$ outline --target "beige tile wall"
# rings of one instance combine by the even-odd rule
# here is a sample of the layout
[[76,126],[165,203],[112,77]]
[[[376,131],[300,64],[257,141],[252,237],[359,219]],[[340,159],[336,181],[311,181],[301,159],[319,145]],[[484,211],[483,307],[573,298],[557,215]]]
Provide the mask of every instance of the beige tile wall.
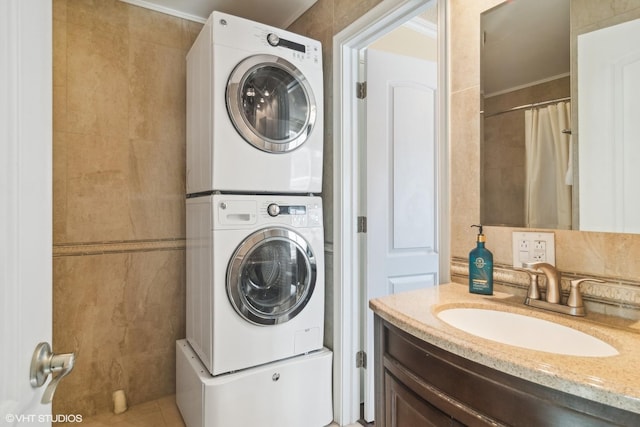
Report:
[[[450,0],[451,86],[450,104],[451,112],[451,167],[452,171],[451,206],[452,233],[451,238],[452,257],[461,259],[468,257],[469,250],[473,247],[475,232],[468,226],[479,220],[480,199],[479,186],[480,129],[479,122],[479,17],[481,12],[502,2],[502,0],[484,0],[471,2],[464,0]],[[597,276],[609,280],[603,288],[593,288],[594,293],[599,292],[612,298],[640,306],[640,235],[570,231],[557,231],[555,232],[556,244],[556,264],[561,271],[582,276]],[[575,65],[575,42],[577,34],[635,18],[640,17],[640,1],[599,0],[571,0],[573,61]],[[511,264],[511,233],[514,229],[506,227],[486,227],[487,245],[493,252],[496,264]],[[587,294],[593,289],[587,287]]]
[[54,400],[54,412],[89,415],[110,410],[112,391],[124,388],[132,405],[172,393],[175,389],[175,341],[185,335],[184,252],[185,224],[184,210],[185,102],[185,55],[202,25],[111,0],[54,0],[54,237],[54,316],[53,345],[56,351],[74,351],[77,356],[74,372],[62,382]]

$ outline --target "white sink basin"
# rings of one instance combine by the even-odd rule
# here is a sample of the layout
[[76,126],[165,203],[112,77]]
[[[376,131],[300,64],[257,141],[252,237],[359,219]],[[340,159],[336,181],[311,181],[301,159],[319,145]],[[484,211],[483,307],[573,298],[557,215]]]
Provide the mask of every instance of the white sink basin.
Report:
[[552,322],[524,315],[496,310],[472,308],[453,308],[440,311],[437,315],[440,319],[452,326],[473,335],[505,344],[535,350],[564,355],[591,357],[605,357],[620,354],[615,348],[603,341],[581,331]]

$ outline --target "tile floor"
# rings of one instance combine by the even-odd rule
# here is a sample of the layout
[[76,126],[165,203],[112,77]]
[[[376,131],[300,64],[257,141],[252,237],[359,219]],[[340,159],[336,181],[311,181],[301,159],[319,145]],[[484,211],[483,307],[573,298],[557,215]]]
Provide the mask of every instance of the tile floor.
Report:
[[[175,402],[175,396],[171,395],[156,400],[136,405],[129,407],[127,411],[118,415],[111,413],[106,413],[86,418],[83,418],[82,427],[102,427],[106,426],[127,427],[185,427],[184,423]],[[62,423],[55,426],[67,427],[78,426],[78,423]]]
[[[114,427],[185,427],[184,423],[175,402],[175,395],[171,395],[156,400],[137,405],[131,406],[125,413],[118,415],[111,413],[106,413],[83,419],[82,423],[82,427],[103,427],[107,426]],[[77,427],[79,423],[57,423],[55,427]],[[363,427],[356,423],[346,427]],[[338,424],[332,423],[327,427],[339,427]]]

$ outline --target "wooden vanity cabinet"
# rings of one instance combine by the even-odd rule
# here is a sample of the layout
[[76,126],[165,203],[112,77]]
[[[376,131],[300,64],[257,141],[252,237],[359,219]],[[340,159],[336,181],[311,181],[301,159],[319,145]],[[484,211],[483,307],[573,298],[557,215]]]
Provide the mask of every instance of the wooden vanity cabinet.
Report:
[[573,426],[579,427],[598,426],[640,426],[640,415],[585,399],[533,383],[468,360],[420,340],[375,315],[375,349],[376,427],[469,426],[529,426],[533,427],[550,426],[556,427]]

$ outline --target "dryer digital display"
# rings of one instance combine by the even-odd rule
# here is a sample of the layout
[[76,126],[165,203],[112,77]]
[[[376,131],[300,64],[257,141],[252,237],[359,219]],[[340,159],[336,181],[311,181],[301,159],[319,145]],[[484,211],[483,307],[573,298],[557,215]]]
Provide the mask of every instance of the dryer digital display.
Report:
[[305,215],[306,213],[306,206],[281,206],[281,212],[285,214],[292,215]]

